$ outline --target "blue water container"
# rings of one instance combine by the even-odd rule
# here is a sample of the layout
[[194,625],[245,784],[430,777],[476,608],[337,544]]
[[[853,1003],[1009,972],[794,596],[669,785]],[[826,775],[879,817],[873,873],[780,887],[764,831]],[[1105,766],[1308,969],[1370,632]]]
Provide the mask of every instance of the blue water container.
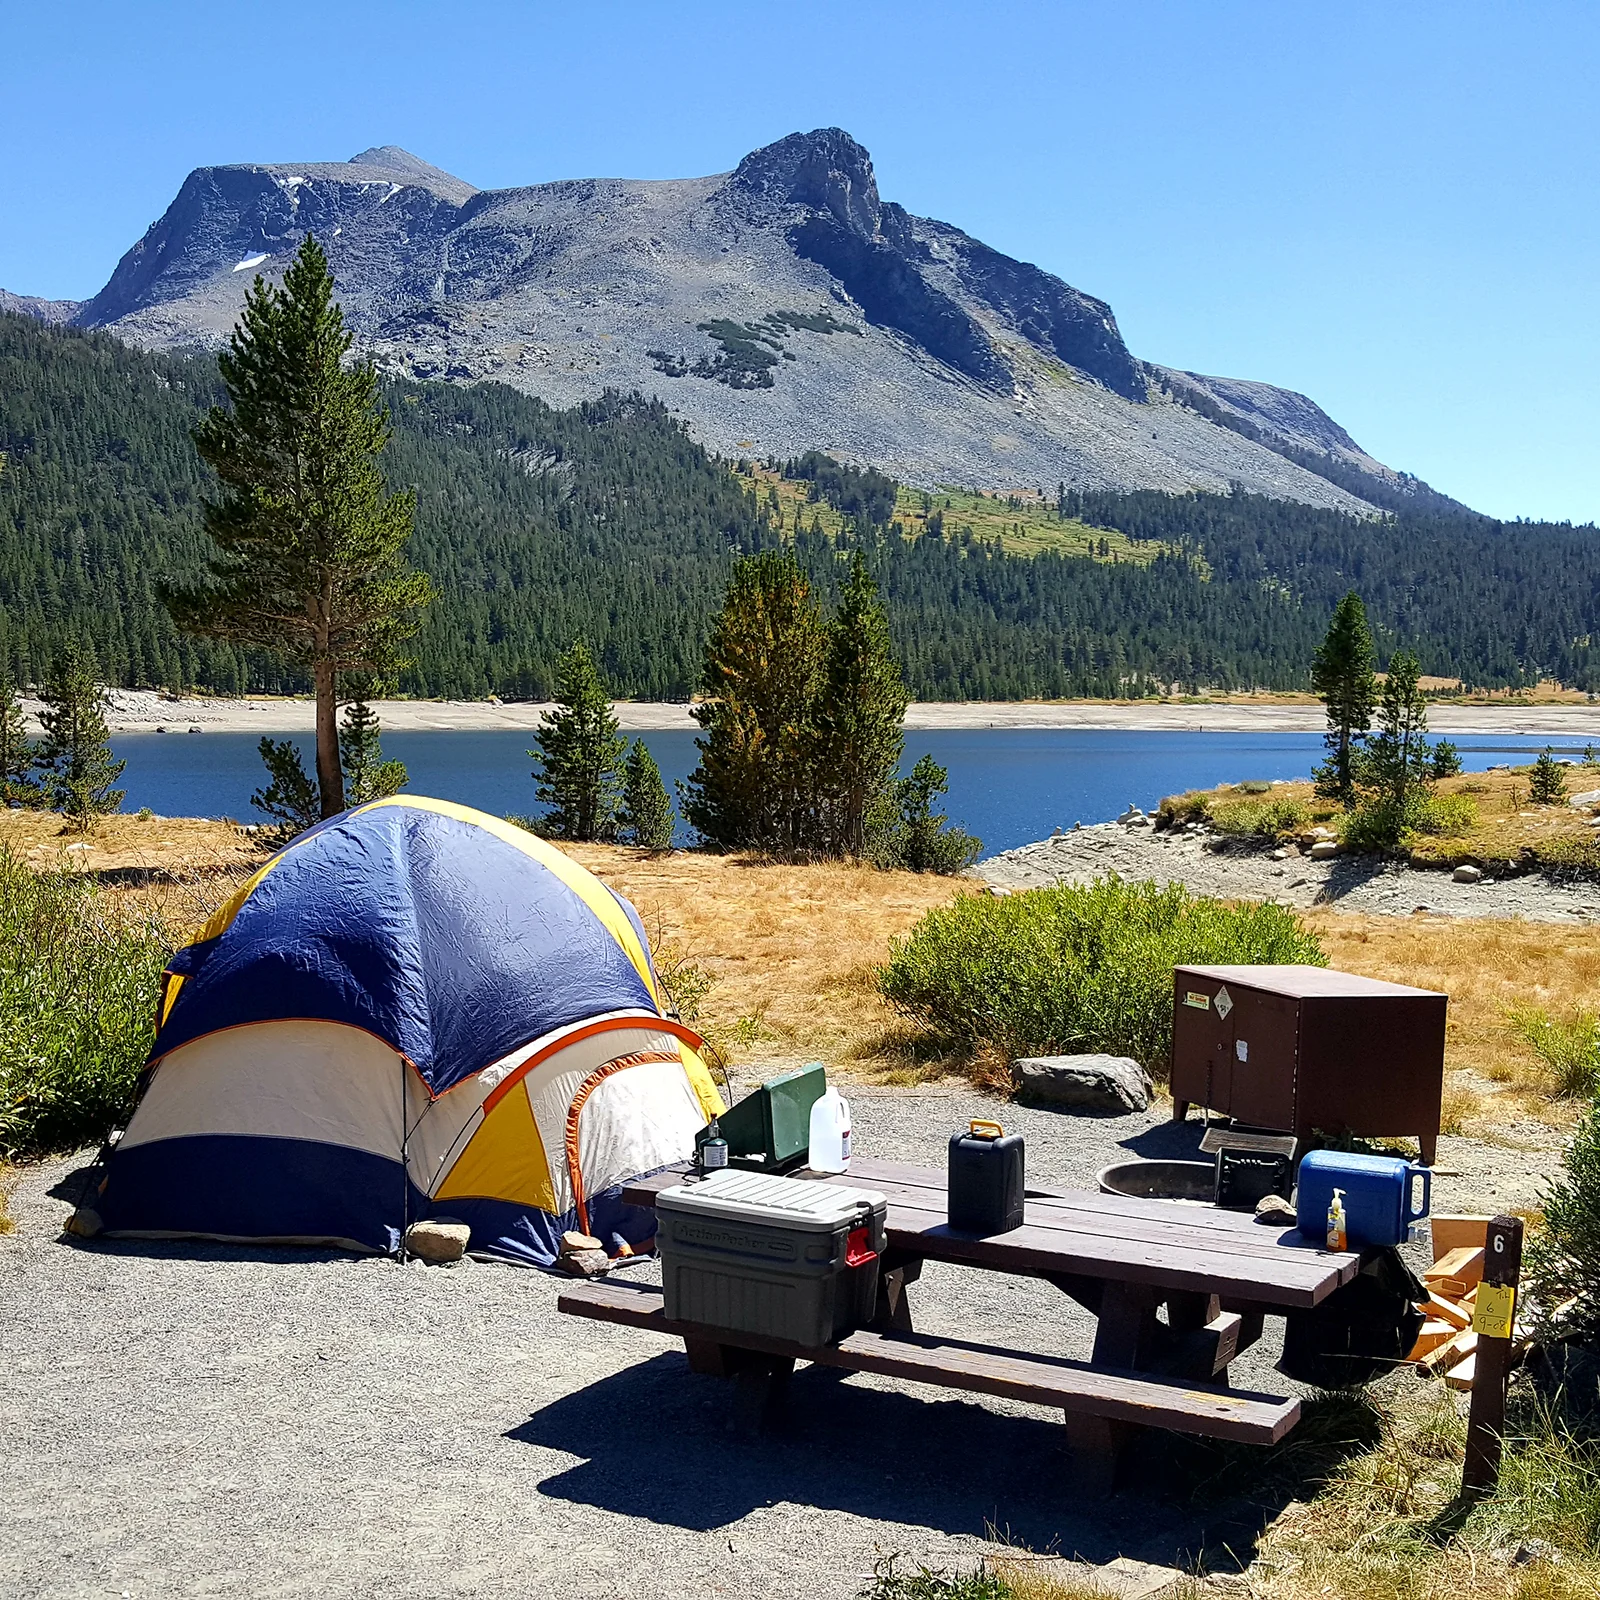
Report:
[[1426,1166],[1399,1158],[1319,1150],[1306,1154],[1299,1167],[1296,1206],[1298,1227],[1303,1234],[1320,1242],[1326,1238],[1328,1213],[1335,1187],[1343,1191],[1348,1242],[1351,1248],[1395,1246],[1407,1240],[1410,1226],[1428,1215],[1431,1198],[1431,1172]]

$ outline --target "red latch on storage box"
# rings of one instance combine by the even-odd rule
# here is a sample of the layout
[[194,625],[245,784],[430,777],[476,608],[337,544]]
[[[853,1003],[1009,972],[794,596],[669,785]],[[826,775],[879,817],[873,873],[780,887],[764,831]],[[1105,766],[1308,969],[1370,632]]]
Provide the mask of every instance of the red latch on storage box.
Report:
[[845,1266],[854,1267],[863,1265],[876,1257],[877,1252],[870,1248],[870,1230],[868,1226],[861,1226],[851,1230],[847,1236],[846,1247]]

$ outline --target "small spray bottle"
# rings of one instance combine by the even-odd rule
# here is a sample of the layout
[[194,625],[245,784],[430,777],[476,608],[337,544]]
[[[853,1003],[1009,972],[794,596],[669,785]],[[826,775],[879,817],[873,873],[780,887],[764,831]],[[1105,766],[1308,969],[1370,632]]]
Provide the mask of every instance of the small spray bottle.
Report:
[[1327,1215],[1326,1246],[1330,1252],[1345,1252],[1348,1243],[1345,1210],[1343,1201],[1344,1191],[1335,1187]]

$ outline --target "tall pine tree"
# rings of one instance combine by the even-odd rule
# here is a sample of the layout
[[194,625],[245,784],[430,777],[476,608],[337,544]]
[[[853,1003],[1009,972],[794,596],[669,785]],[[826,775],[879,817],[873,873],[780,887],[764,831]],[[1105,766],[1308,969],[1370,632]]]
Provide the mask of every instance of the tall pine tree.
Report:
[[623,754],[626,746],[599,672],[585,644],[578,640],[560,660],[557,671],[556,707],[542,719],[530,755],[538,761],[536,798],[550,808],[540,828],[553,838],[580,841],[607,840],[615,836]]
[[828,853],[860,857],[866,853],[868,816],[882,801],[897,771],[904,743],[902,723],[909,695],[893,649],[887,620],[861,552],[852,553],[849,577],[842,589],[839,607],[829,626],[827,650],[818,685],[813,723],[813,764],[822,805],[819,845]]
[[1420,685],[1420,667],[1415,655],[1402,650],[1391,657],[1379,700],[1377,730],[1368,740],[1356,763],[1357,783],[1370,837],[1377,841],[1398,842],[1408,828],[1415,826],[1420,806],[1430,796],[1433,753],[1427,738],[1427,706]]
[[205,525],[218,553],[208,564],[211,584],[163,594],[176,621],[190,632],[252,645],[308,669],[316,694],[316,766],[322,816],[345,809],[337,723],[338,678],[341,673],[383,673],[403,665],[402,645],[417,629],[417,611],[432,597],[428,578],[408,567],[403,552],[412,532],[413,494],[388,494],[377,460],[391,434],[371,364],[346,362],[351,348],[325,255],[309,234],[278,288],[257,276],[220,367],[232,409],[214,408],[195,433],[196,446],[221,483],[222,495],[205,505]]
[[1353,589],[1342,598],[1334,611],[1327,633],[1312,662],[1311,677],[1313,688],[1326,704],[1328,729],[1324,739],[1329,755],[1315,775],[1318,794],[1349,804],[1355,793],[1355,741],[1369,729],[1377,697],[1372,640],[1361,598]]
[[806,576],[790,550],[765,551],[737,562],[722,606],[707,641],[702,685],[709,698],[692,710],[706,734],[696,741],[702,759],[684,787],[684,815],[707,841],[728,848],[748,847],[789,851],[812,847],[816,802],[812,768],[814,696],[827,644],[826,632]]
[[73,644],[60,654],[43,690],[42,739],[36,750],[36,762],[43,775],[43,788],[53,808],[65,814],[71,824],[83,831],[91,827],[98,815],[118,810],[126,792],[112,787],[124,769],[126,763],[113,757],[103,710],[102,691],[88,658]]

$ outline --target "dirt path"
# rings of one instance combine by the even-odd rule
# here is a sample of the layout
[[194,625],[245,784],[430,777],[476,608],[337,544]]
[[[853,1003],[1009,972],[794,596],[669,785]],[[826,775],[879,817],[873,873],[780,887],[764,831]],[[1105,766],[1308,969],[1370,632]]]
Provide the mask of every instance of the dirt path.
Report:
[[1274,900],[1299,907],[1330,906],[1349,911],[1401,915],[1422,911],[1456,917],[1520,919],[1580,925],[1600,921],[1600,883],[1557,884],[1539,874],[1467,884],[1453,882],[1449,872],[1418,869],[1357,856],[1315,862],[1292,847],[1280,852],[1237,849],[1219,853],[1206,848],[1211,836],[1157,832],[1152,828],[1103,823],[1067,832],[1055,838],[1022,846],[980,863],[976,870],[989,884],[1014,890],[1061,882],[1085,882],[1112,872],[1129,879],[1180,882],[1195,892],[1214,896]]

